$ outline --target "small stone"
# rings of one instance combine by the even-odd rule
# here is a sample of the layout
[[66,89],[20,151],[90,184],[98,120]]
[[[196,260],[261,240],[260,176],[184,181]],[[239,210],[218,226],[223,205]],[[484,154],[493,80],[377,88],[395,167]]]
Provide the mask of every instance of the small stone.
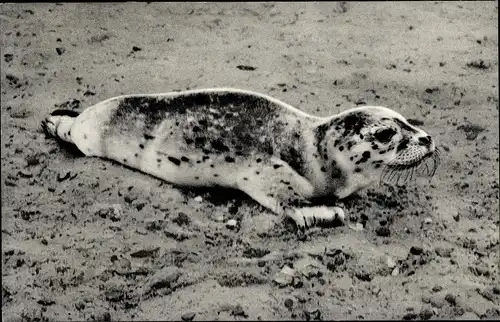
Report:
[[390,230],[389,228],[385,226],[380,226],[382,227],[378,227],[375,232],[376,232],[377,235],[383,237],[389,237],[390,235]]
[[171,288],[173,284],[177,282],[181,275],[181,271],[177,267],[173,266],[166,266],[154,274],[151,279],[149,285],[152,290],[167,288]]
[[409,313],[405,314],[402,318],[404,320],[416,320],[418,316],[416,313]]
[[453,250],[454,249],[450,248],[436,247],[435,251],[438,256],[445,257],[451,257],[451,252],[452,254]]
[[58,47],[57,46],[56,51],[58,55],[61,55],[67,50],[63,47]]
[[194,318],[196,314],[197,313],[191,312],[186,312],[188,313],[184,313],[181,317],[182,320],[185,321],[192,321]]
[[397,265],[396,264],[392,258],[388,256],[387,255],[386,263],[387,267],[392,269],[393,268]]
[[418,246],[412,246],[410,249],[410,253],[414,255],[418,255],[422,254],[423,250],[423,248]]
[[431,224],[433,221],[431,217],[426,217],[424,220],[424,224]]
[[442,290],[442,286],[438,285],[437,285],[433,287],[432,290],[434,292],[440,292]]
[[57,176],[57,181],[60,182],[61,182],[69,178],[70,178],[71,172],[67,171],[69,172],[59,172]]
[[137,52],[137,51],[141,51],[143,49],[137,46],[133,46],[132,49],[132,51]]
[[177,216],[177,217],[172,220],[173,222],[180,226],[187,225],[191,222],[190,218],[184,213],[183,212],[179,212]]
[[427,308],[424,308],[420,311],[419,316],[421,320],[428,320],[434,315],[432,310],[431,310]]
[[220,213],[218,213],[213,216],[214,221],[219,222],[223,222],[224,220],[224,215]]
[[226,226],[228,229],[232,229],[236,228],[237,224],[237,221],[233,219],[231,219],[226,222]]
[[286,265],[285,265],[280,272],[277,273],[273,279],[273,281],[281,287],[283,287],[292,284],[294,280],[294,277],[296,274],[295,270]]
[[289,309],[291,309],[293,307],[293,303],[294,304],[292,299],[289,298],[285,300],[284,303],[285,307]]
[[441,308],[443,307],[445,303],[443,298],[441,297],[436,296],[436,297],[431,298],[430,301],[431,306],[437,308]]
[[23,178],[32,178],[33,176],[32,172],[31,172],[27,170],[20,170],[18,173],[19,176]]
[[201,196],[198,196],[194,198],[194,201],[198,202],[202,202],[203,200]]
[[245,312],[241,306],[241,305],[237,304],[233,309],[232,308],[231,315],[235,316],[239,316],[248,317],[248,316]]
[[44,245],[48,245],[48,242],[44,237],[41,241],[42,244]]
[[393,276],[397,276],[399,273],[399,267],[395,267],[392,271],[391,275]]
[[130,256],[134,258],[139,258],[152,257],[156,255],[160,248],[161,247],[157,247],[155,248],[148,249],[144,249],[131,253]]
[[449,304],[455,306],[456,304],[456,298],[453,294],[449,293],[447,295],[446,293],[445,299]]
[[363,224],[358,222],[355,227],[357,231],[360,231],[364,229],[364,228]]
[[85,310],[85,302],[81,300],[76,303],[75,304],[75,308],[79,311],[83,310],[84,308]]

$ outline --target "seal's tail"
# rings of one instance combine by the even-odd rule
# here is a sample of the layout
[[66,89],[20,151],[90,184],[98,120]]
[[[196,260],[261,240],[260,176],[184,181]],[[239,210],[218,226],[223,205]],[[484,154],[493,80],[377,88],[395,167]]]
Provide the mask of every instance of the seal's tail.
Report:
[[78,112],[71,110],[66,110],[60,109],[54,111],[43,120],[41,125],[43,129],[47,136],[51,136],[63,142],[69,143],[75,145],[71,138],[71,127],[75,119],[79,114]]

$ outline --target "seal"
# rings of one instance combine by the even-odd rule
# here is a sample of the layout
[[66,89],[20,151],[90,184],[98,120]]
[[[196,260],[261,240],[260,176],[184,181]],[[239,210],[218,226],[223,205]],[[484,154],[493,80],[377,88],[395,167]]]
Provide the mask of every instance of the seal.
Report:
[[85,155],[110,159],[177,185],[188,186],[221,186],[241,190],[265,207],[278,214],[283,214],[294,221],[301,233],[312,226],[328,226],[337,220],[344,221],[344,211],[338,207],[314,206],[310,198],[329,196],[342,199],[378,180],[398,184],[412,180],[416,174],[433,176],[439,164],[439,151],[430,135],[409,123],[402,115],[388,108],[377,106],[356,107],[328,117],[320,117],[307,114],[273,97],[251,91],[227,88],[214,88],[155,94],[137,94],[114,97],[91,106],[80,113],[70,110],[55,110],[41,123],[46,133],[74,146]]

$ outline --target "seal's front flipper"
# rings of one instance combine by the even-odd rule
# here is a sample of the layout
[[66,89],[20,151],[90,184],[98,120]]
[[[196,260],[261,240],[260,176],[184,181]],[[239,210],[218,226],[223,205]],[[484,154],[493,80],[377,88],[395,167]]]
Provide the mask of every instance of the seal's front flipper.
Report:
[[330,226],[335,222],[344,222],[344,213],[342,209],[337,207],[315,207],[306,199],[313,195],[314,188],[305,178],[301,176],[282,160],[272,159],[252,166],[246,171],[241,172],[238,181],[238,188],[250,196],[262,205],[278,214],[284,214],[294,221],[298,229],[299,233],[304,233],[306,229],[318,226],[325,227]]

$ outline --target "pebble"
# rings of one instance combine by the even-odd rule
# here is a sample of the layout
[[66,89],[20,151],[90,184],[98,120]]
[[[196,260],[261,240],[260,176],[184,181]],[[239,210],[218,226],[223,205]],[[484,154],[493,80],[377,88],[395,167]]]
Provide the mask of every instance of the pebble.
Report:
[[237,221],[233,219],[231,219],[226,222],[226,226],[228,229],[232,229],[236,228],[237,224]]
[[395,262],[391,257],[387,256],[386,263],[387,267],[392,269],[393,268],[397,265],[396,264]]
[[286,265],[285,265],[280,272],[277,273],[273,279],[273,281],[277,284],[282,287],[289,285],[293,283],[295,274],[296,274],[295,270]]
[[192,321],[194,318],[196,314],[197,313],[191,312],[186,312],[188,313],[184,313],[181,317],[182,320],[185,321]]
[[432,307],[438,308],[442,308],[443,307],[445,303],[443,298],[441,297],[435,296],[430,299],[430,303]]
[[399,268],[397,267],[395,267],[392,271],[391,275],[393,276],[397,276],[399,273]]
[[451,252],[452,254],[453,250],[452,248],[436,247],[435,250],[435,251],[438,256],[445,257],[451,257]]
[[291,309],[293,307],[293,303],[294,304],[292,299],[289,298],[285,300],[284,303],[285,307],[289,309]]
[[424,224],[431,224],[433,221],[431,217],[426,217],[424,220]]
[[219,222],[223,222],[224,220],[224,215],[220,213],[216,214],[213,217],[214,221]]
[[433,311],[427,308],[424,308],[420,311],[419,316],[421,320],[428,320],[434,315]]
[[451,305],[455,306],[456,304],[456,298],[453,294],[450,293],[446,294],[446,295],[444,299]]
[[155,290],[157,289],[168,288],[172,287],[170,286],[177,281],[181,275],[181,271],[177,267],[173,266],[168,266],[163,268],[153,275],[149,284],[150,288]]
[[201,196],[198,196],[193,199],[197,202],[202,202],[203,200]]
[[410,253],[414,255],[418,255],[422,254],[423,250],[423,248],[418,246],[412,246],[410,249]]
[[130,254],[131,257],[136,258],[140,258],[151,257],[155,256],[158,251],[161,248],[159,247],[155,247],[157,248],[143,249]]
[[27,170],[22,170],[18,172],[18,175],[23,178],[32,178],[33,176],[32,172],[31,172]]
[[402,318],[404,320],[416,320],[418,316],[416,313],[409,313],[405,314]]
[[239,316],[248,317],[248,316],[245,312],[241,306],[241,305],[237,304],[233,309],[232,308],[231,315],[235,316]]
[[382,226],[380,227],[378,227],[375,232],[376,232],[377,235],[383,237],[389,237],[390,235],[390,229],[388,227]]
[[438,285],[435,285],[432,289],[433,292],[440,292],[442,290],[442,286]]

